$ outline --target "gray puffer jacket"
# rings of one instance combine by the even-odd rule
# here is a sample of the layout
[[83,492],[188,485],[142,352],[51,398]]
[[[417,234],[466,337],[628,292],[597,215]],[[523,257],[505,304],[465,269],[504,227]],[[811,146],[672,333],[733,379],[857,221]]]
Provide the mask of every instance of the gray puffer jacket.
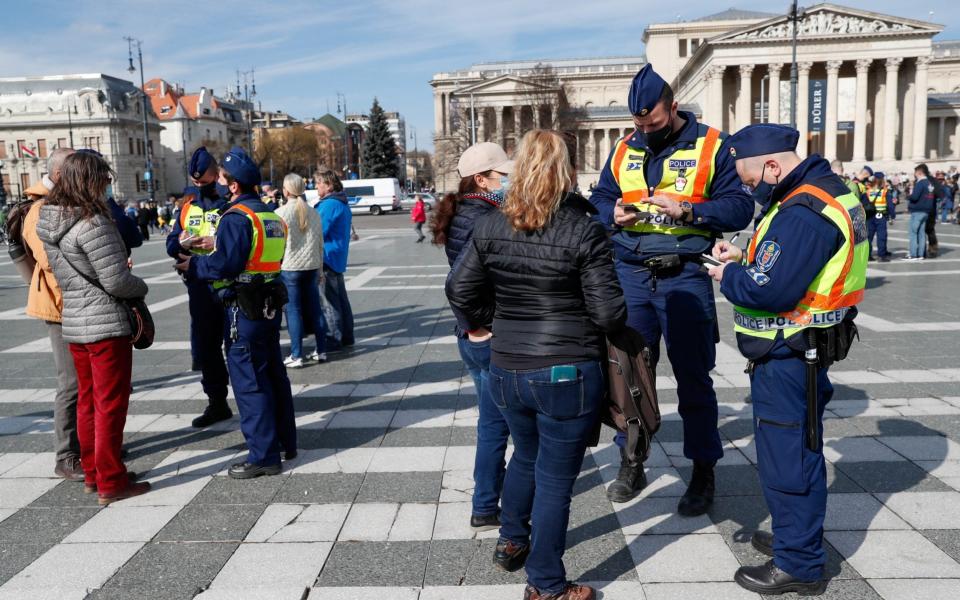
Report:
[[[53,272],[63,292],[63,339],[70,343],[90,343],[111,338],[132,335],[126,306],[114,298],[140,298],[147,294],[148,288],[143,280],[131,274],[127,266],[127,255],[119,231],[109,215],[98,215],[86,221],[76,210],[45,204],[41,209],[37,229],[39,238],[43,241]],[[75,267],[91,278],[100,282],[106,292],[92,285],[75,271],[64,258],[64,253]]]

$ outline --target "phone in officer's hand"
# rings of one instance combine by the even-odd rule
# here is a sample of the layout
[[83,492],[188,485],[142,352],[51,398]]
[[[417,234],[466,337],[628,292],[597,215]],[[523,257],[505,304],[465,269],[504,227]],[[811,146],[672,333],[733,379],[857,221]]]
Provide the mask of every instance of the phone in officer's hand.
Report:
[[556,383],[563,382],[574,381],[578,378],[577,368],[572,365],[556,365],[551,368],[551,382]]
[[632,204],[621,204],[621,207],[625,212],[636,213],[640,212],[638,207],[636,205]]

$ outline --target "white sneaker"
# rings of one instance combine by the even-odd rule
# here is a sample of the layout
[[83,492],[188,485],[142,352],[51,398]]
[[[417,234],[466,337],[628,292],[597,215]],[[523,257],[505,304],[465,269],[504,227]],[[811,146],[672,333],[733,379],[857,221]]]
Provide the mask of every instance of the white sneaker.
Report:
[[327,362],[327,357],[326,353],[319,353],[315,351],[306,358],[312,362],[324,363]]
[[302,358],[295,358],[289,355],[284,361],[284,366],[288,368],[295,368],[293,369],[301,368],[305,365]]

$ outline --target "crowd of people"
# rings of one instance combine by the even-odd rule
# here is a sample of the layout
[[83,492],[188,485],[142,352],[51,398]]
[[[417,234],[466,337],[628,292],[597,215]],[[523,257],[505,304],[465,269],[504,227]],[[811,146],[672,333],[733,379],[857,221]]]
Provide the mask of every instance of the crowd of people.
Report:
[[[140,334],[131,304],[148,297],[148,284],[134,273],[130,252],[148,238],[150,223],[159,218],[155,232],[169,226],[166,247],[187,287],[193,368],[198,371],[209,404],[192,426],[202,428],[233,416],[227,401],[227,386],[232,384],[249,453],[246,461],[230,466],[229,475],[241,479],[279,473],[282,461],[297,456],[292,395],[286,369],[327,361],[327,353],[354,345],[352,312],[343,279],[351,237],[351,214],[338,177],[329,170],[314,176],[322,197],[314,209],[305,202],[303,177],[292,173],[283,180],[281,207],[272,193],[261,197],[259,169],[241,148],[234,148],[219,161],[201,146],[190,159],[192,185],[177,202],[158,208],[151,202],[123,208],[114,202],[110,190],[113,174],[106,160],[93,150],[56,149],[47,160],[48,176],[27,191],[29,200],[17,208],[17,235],[10,250],[29,285],[26,314],[46,322],[57,372],[55,407],[55,475],[83,483],[85,492],[98,494],[101,505],[148,492],[151,485],[126,469],[122,459],[122,438],[132,386],[133,337]],[[292,351],[284,360],[280,341],[281,319],[285,312]],[[312,353],[303,353],[304,324],[317,342]]]
[[[855,320],[876,238],[876,260],[887,260],[886,224],[905,203],[910,214],[912,259],[937,251],[923,236],[931,221],[951,219],[957,176],[945,173],[942,182],[918,164],[913,182],[863,168],[853,178],[843,176],[843,165],[796,154],[799,133],[788,126],[758,123],[728,136],[679,108],[670,86],[648,64],[634,77],[627,101],[636,129],[616,143],[589,200],[576,193],[576,164],[569,137],[541,128],[525,134],[512,159],[494,142],[475,143],[458,158],[459,189],[444,196],[429,217],[431,242],[444,248],[450,269],[444,290],[455,318],[459,354],[475,385],[479,410],[471,525],[477,531],[500,529],[491,561],[505,572],[526,568],[525,600],[593,600],[594,588],[568,580],[563,561],[573,491],[587,447],[598,443],[601,416],[610,401],[607,347],[632,334],[647,344],[635,357],[655,371],[663,339],[676,382],[685,456],[694,467],[676,509],[681,518],[702,516],[713,506],[717,464],[724,452],[718,429],[718,404],[712,378],[720,327],[733,327],[750,379],[759,480],[772,520],[772,532],[754,531],[751,544],[771,560],[737,569],[733,579],[744,588],[762,594],[819,593],[825,588],[823,530],[827,493],[821,417],[833,391],[827,369],[845,358],[857,334]],[[238,480],[277,474],[297,453],[297,434],[287,369],[325,361],[329,352],[354,345],[353,316],[344,280],[352,231],[351,213],[338,176],[329,170],[312,178],[321,199],[314,210],[305,200],[305,178],[290,173],[277,190],[263,185],[259,168],[240,147],[220,159],[199,147],[189,162],[191,183],[171,215],[166,249],[184,280],[189,298],[192,359],[210,403],[192,425],[202,428],[232,416],[226,386],[232,385],[249,455],[227,473]],[[47,322],[58,372],[56,474],[83,483],[104,504],[149,491],[123,464],[120,445],[131,385],[132,355],[128,300],[146,297],[147,284],[132,272],[129,255],[148,233],[109,198],[110,168],[95,151],[56,151],[50,158],[48,186],[26,215],[23,238],[35,260],[27,313]],[[605,492],[612,503],[630,502],[647,486],[640,440],[627,429],[614,434],[620,453],[619,473]],[[714,281],[733,307],[733,319],[717,318]],[[754,223],[754,231],[745,249],[722,237]],[[427,216],[421,199],[411,214],[420,242]],[[280,334],[284,311],[291,340],[290,356],[282,356]],[[504,460],[509,438],[515,446],[511,460]],[[303,349],[308,334],[314,335],[313,352]]]

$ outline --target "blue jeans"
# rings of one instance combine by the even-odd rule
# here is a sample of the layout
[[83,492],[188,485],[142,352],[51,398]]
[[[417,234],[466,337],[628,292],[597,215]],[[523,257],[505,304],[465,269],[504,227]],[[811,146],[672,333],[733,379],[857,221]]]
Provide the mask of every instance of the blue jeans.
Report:
[[528,583],[543,593],[559,593],[564,589],[566,574],[562,559],[564,553],[573,487],[581,468],[588,438],[595,426],[603,397],[604,375],[599,360],[576,363],[578,378],[573,381],[551,383],[551,368],[522,371],[508,371],[491,364],[488,395],[504,414],[514,441],[514,453],[507,468],[503,490],[500,538],[521,545],[530,544],[531,548],[526,564]]
[[910,212],[909,235],[909,257],[916,258],[924,256],[927,242],[925,229],[929,214],[920,212]]
[[318,270],[306,271],[281,271],[281,277],[288,294],[288,302],[286,308],[288,331],[291,341],[291,356],[295,358],[303,358],[302,346],[303,332],[303,325],[305,318],[311,323],[316,342],[316,352],[321,353],[325,352],[326,334],[326,329],[322,314],[319,292],[317,281]]
[[500,498],[505,474],[505,455],[509,433],[507,423],[502,413],[486,390],[490,363],[490,340],[479,342],[472,342],[465,338],[458,338],[458,350],[474,382],[478,400],[479,416],[477,428],[477,444],[473,476],[475,485],[472,503],[472,514],[479,517],[498,514]]
[[[324,276],[324,296],[336,314],[337,326],[340,335],[339,340],[341,346],[351,346],[355,344],[354,333],[354,320],[345,285],[343,273],[338,273],[324,266],[323,270]],[[330,330],[329,334],[336,340],[337,336]]]
[[871,256],[873,256],[872,250],[874,237],[876,237],[877,243],[877,249],[876,258],[882,258],[888,256],[887,243],[887,222],[886,217],[878,218],[874,217],[867,220],[868,232],[868,237],[871,247]]

